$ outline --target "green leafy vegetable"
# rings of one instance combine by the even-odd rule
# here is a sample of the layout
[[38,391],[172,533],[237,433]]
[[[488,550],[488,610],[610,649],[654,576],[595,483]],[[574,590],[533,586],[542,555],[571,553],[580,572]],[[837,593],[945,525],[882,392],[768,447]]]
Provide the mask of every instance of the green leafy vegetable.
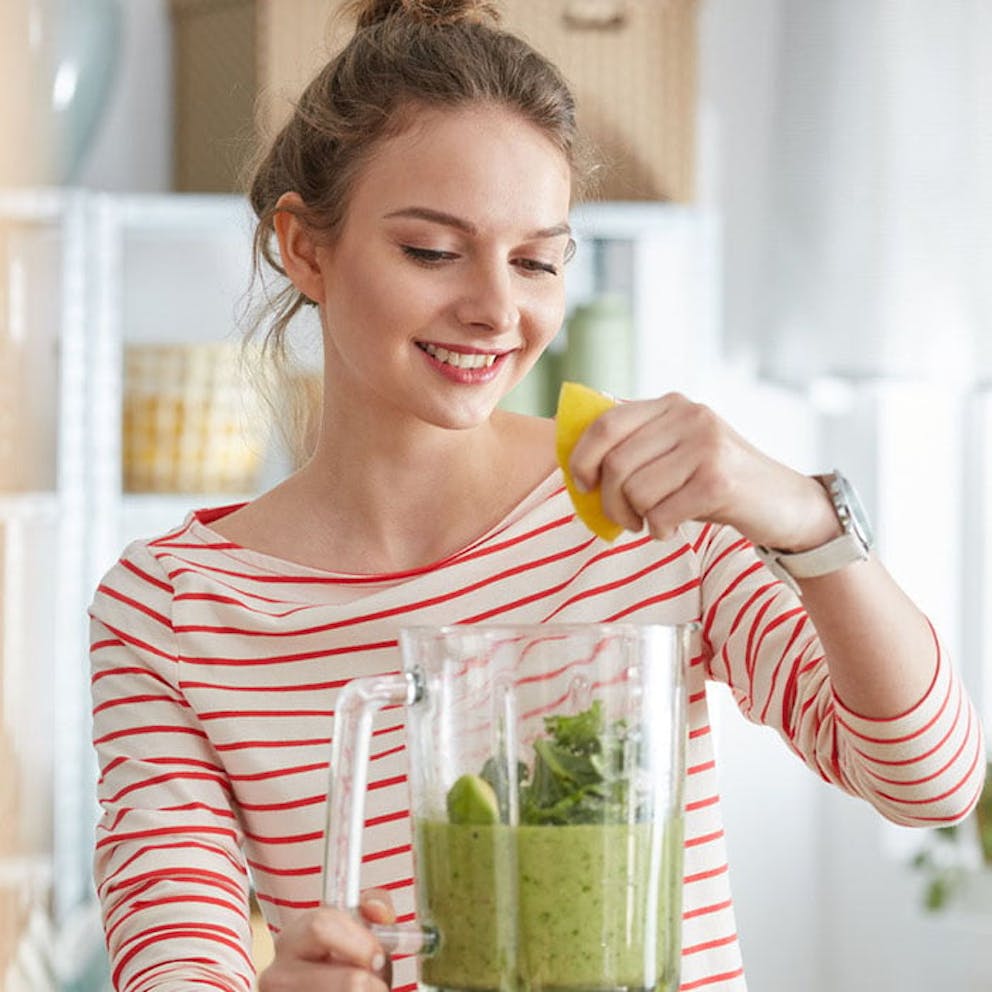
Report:
[[[544,719],[547,736],[535,741],[533,768],[529,770],[522,762],[518,764],[517,781],[520,821],[524,825],[556,825],[627,822],[630,817],[630,782],[636,771],[637,747],[624,721],[616,721],[607,726],[601,701],[597,700],[588,709],[573,716],[556,715]],[[509,786],[505,772],[505,763],[489,758],[478,777],[489,785],[497,799],[501,821],[507,822]]]

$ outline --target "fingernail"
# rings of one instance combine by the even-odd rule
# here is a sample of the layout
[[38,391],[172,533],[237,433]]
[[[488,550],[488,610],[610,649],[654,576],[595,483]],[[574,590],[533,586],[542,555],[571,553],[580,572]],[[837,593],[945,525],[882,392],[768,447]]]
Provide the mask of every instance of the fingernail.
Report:
[[389,907],[386,902],[379,898],[372,896],[363,899],[362,906],[365,909],[369,909],[385,913],[389,913]]
[[578,492],[585,494],[589,492],[589,489],[583,481],[577,477],[573,475],[573,482],[575,487]]
[[377,951],[374,955],[371,961],[371,970],[374,972],[378,972],[382,970],[385,964],[385,956],[381,951]]

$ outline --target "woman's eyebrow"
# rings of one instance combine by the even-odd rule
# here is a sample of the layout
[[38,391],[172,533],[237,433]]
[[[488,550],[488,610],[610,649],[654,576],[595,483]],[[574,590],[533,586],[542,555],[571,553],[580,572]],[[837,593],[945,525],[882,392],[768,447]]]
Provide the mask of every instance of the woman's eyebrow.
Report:
[[[451,227],[473,236],[478,233],[477,227],[469,221],[449,213],[425,207],[413,206],[393,211],[384,215],[385,219],[401,217],[419,219]],[[527,239],[540,239],[551,238],[563,235],[571,235],[571,227],[566,221],[552,226],[534,231],[527,235]]]

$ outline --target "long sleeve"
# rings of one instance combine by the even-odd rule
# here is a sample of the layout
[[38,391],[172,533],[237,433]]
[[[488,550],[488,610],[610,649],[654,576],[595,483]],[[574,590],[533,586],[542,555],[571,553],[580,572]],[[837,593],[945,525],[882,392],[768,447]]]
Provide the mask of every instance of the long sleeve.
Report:
[[747,541],[731,529],[706,526],[695,543],[702,573],[703,633],[711,678],[727,683],[747,719],[775,728],[803,761],[827,781],[871,803],[880,813],[897,824],[933,827],[962,819],[976,803],[985,772],[985,749],[979,718],[935,631],[933,635],[934,678],[923,698],[901,715],[883,720],[866,718],[849,710],[833,691],[826,659],[814,628],[800,601],[764,567]]
[[169,992],[198,987],[241,992],[250,988],[254,974],[249,952],[248,880],[241,848],[242,832],[232,808],[230,783],[217,756],[185,700],[180,684],[180,666],[171,619],[173,588],[154,557],[144,548],[133,546],[101,582],[90,610],[94,740],[100,767],[99,798],[103,812],[97,828],[94,875],[102,907],[115,989],[130,992]]

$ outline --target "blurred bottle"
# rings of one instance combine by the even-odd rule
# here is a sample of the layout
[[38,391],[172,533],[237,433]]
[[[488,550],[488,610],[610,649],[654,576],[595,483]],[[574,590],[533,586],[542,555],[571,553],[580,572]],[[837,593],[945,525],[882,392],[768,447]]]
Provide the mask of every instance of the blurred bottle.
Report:
[[500,404],[503,409],[522,414],[546,417],[554,415],[561,378],[562,355],[558,351],[547,349],[525,376],[504,398]]
[[604,294],[585,304],[575,307],[566,324],[566,345],[562,367],[562,379],[579,382],[618,397],[630,397],[633,392],[633,321],[630,308],[625,298],[617,294]]

